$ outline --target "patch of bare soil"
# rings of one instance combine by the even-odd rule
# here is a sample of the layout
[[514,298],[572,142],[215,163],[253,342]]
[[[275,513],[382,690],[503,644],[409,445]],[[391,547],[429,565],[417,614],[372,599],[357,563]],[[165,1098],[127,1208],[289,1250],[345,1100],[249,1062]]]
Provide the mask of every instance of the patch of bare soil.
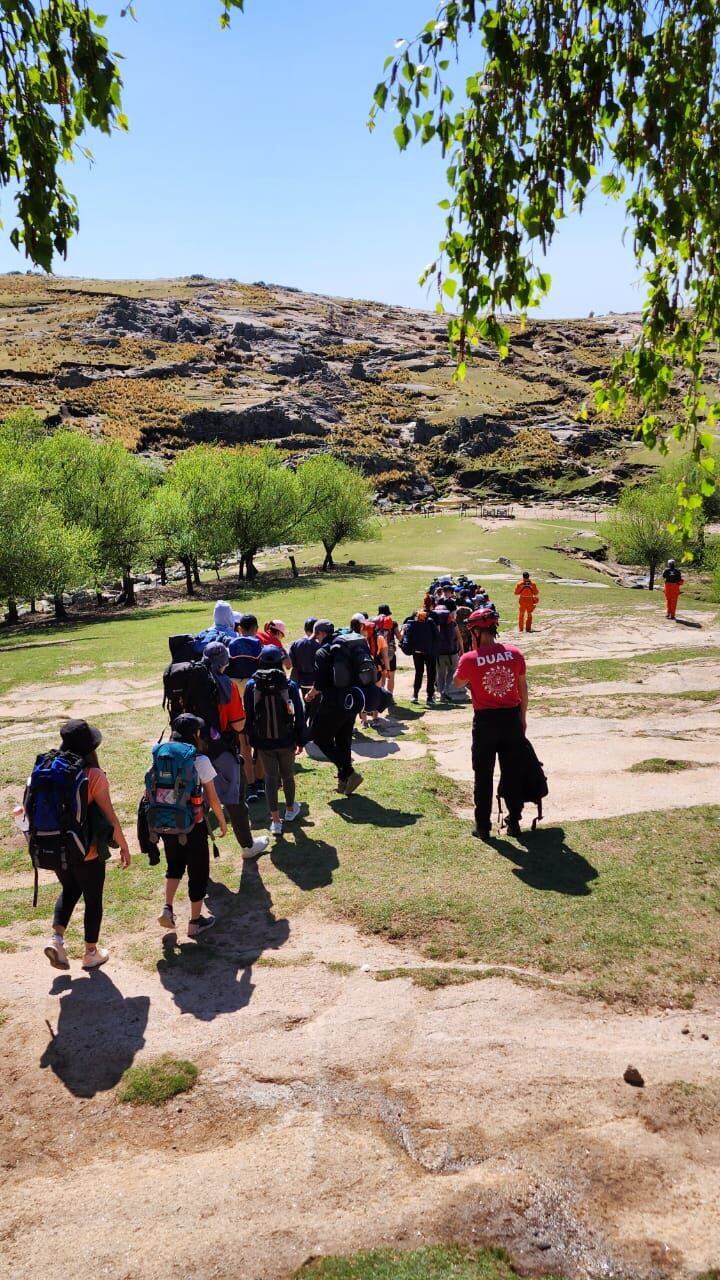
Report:
[[[179,1279],[188,1275],[279,1280],[311,1253],[343,1252],[381,1243],[413,1245],[442,1238],[506,1243],[523,1265],[580,1276],[632,1276],[634,1280],[683,1280],[720,1257],[720,1132],[710,1104],[720,1065],[714,1010],[627,1016],[554,992],[524,988],[503,977],[427,993],[406,979],[378,983],[373,969],[424,964],[413,952],[361,937],[351,927],[302,916],[291,923],[273,919],[261,882],[244,914],[232,916],[229,889],[212,890],[219,925],[202,946],[162,950],[161,936],[147,927],[142,967],[118,953],[104,970],[90,975],[52,973],[37,947],[0,957],[0,998],[9,1015],[2,1029],[5,1086],[2,1119],[3,1198],[0,1223],[7,1274],[76,1272],[79,1255],[87,1271],[110,1278]],[[131,1061],[168,1051],[191,1058],[202,1068],[198,1087],[155,1111],[117,1104],[113,1089]],[[621,1078],[629,1060],[641,1066],[647,1088],[631,1089]],[[694,1107],[688,1125],[678,1117],[677,1107]],[[50,1224],[48,1204],[63,1204]],[[257,963],[267,951],[275,966]]]
[[73,717],[89,718],[118,712],[122,713],[158,705],[158,678],[136,680],[107,677],[100,680],[79,681],[70,685],[54,684],[48,686],[34,685],[19,687],[5,694],[0,700],[0,719],[9,721],[2,734],[7,741],[39,736],[46,730],[55,736],[58,722]]

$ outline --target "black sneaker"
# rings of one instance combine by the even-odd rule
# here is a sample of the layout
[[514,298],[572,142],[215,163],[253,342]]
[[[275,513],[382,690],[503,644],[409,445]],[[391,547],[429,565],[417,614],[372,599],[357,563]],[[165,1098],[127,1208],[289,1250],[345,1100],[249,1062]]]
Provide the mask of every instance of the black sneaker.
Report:
[[192,938],[197,937],[204,933],[213,927],[216,923],[215,918],[211,915],[205,916],[201,916],[194,920],[191,920],[188,925],[188,937]]
[[505,826],[505,834],[510,837],[517,838],[521,835],[521,830],[519,822],[515,819],[507,819]]
[[476,827],[471,834],[478,839],[485,842],[489,841],[491,836],[491,829],[488,827]]

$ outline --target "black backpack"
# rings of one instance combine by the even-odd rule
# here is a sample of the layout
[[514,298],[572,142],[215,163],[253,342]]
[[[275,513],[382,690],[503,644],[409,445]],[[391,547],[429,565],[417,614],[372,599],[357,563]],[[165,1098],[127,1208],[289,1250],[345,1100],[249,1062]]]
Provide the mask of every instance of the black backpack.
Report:
[[283,670],[258,670],[253,678],[254,684],[253,690],[254,714],[252,733],[254,743],[259,746],[269,748],[287,740],[294,730],[295,714],[286,676]]
[[173,635],[168,638],[168,642],[172,663],[176,663],[191,662],[197,660],[198,654],[195,645],[195,637],[188,633],[183,634]]
[[337,636],[330,647],[330,653],[333,664],[333,685],[339,689],[348,689],[356,684],[363,688],[373,685],[377,682],[377,668],[365,638],[355,633],[347,635]]
[[[523,741],[522,754],[518,762],[518,782],[523,804],[536,804],[537,814],[532,823],[532,830],[536,829],[537,824],[543,817],[543,800],[549,793],[547,779],[542,765],[530,741],[525,737]],[[497,793],[499,817],[502,815],[502,801],[507,801],[505,784],[501,774]]]
[[88,782],[84,761],[72,752],[53,750],[37,757],[24,794],[24,806],[28,825],[27,836],[30,854],[35,874],[33,907],[37,906],[39,868],[56,872],[83,862],[90,848],[90,832],[88,818]]
[[183,712],[189,712],[203,719],[209,731],[213,729],[219,733],[218,691],[213,676],[203,661],[171,663],[163,672],[163,707],[167,708],[170,723]]

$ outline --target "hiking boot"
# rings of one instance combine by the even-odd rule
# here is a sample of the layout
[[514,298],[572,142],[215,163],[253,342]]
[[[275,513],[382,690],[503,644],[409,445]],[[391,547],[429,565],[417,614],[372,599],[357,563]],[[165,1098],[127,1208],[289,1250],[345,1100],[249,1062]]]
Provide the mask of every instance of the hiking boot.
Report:
[[192,938],[200,936],[214,926],[216,922],[212,915],[205,916],[201,916],[189,922],[188,927],[188,937]]
[[426,704],[429,708],[436,705],[436,700],[434,696],[426,698]]
[[264,800],[265,794],[264,784],[260,783],[256,783],[252,787],[248,789],[247,800],[250,802],[258,802]]
[[176,922],[173,909],[169,904],[166,904],[158,918],[158,922],[165,930],[173,930],[176,926]]
[[491,827],[476,827],[471,834],[478,839],[485,842],[489,841],[491,837]]
[[345,784],[345,790],[344,794],[347,796],[351,795],[363,782],[363,777],[354,770]]
[[341,795],[346,795],[346,788],[348,779],[341,779],[338,777],[336,789],[337,793]]
[[107,948],[97,947],[93,952],[86,952],[82,962],[82,969],[89,970],[102,966],[108,961],[110,954]]
[[270,831],[271,835],[276,836],[282,835],[283,827],[283,823],[281,819],[272,819],[270,825]]
[[521,829],[518,819],[508,818],[505,825],[505,834],[510,837],[517,838],[521,835]]
[[300,816],[301,812],[301,807],[299,803],[295,802],[290,806],[286,808],[284,816],[284,822],[292,822]]
[[242,856],[245,860],[257,858],[267,850],[269,843],[269,837],[260,837],[253,840],[252,846],[241,849]]
[[60,935],[53,935],[51,941],[44,949],[44,953],[47,957],[54,968],[62,970],[70,970],[70,965],[64,947],[64,941]]

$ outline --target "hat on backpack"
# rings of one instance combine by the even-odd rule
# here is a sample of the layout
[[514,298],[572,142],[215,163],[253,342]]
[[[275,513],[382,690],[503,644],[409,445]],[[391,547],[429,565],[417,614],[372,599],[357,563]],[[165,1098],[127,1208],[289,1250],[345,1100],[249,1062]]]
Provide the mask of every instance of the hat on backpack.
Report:
[[60,737],[64,749],[80,756],[87,756],[96,749],[102,741],[102,734],[100,730],[90,725],[83,719],[70,719],[60,727]]
[[205,720],[189,712],[183,712],[173,720],[171,726],[173,733],[179,740],[193,745],[198,732],[204,736],[206,729]]
[[258,663],[259,667],[263,669],[274,669],[282,667],[284,660],[284,655],[282,649],[274,645],[265,645],[261,650]]
[[229,666],[230,656],[228,650],[222,642],[218,641],[214,641],[206,646],[203,657],[207,658],[211,671],[216,674],[222,673]]
[[230,604],[225,601],[219,601],[215,603],[213,618],[214,624],[216,628],[227,630],[231,632],[234,631],[235,619],[235,614]]

